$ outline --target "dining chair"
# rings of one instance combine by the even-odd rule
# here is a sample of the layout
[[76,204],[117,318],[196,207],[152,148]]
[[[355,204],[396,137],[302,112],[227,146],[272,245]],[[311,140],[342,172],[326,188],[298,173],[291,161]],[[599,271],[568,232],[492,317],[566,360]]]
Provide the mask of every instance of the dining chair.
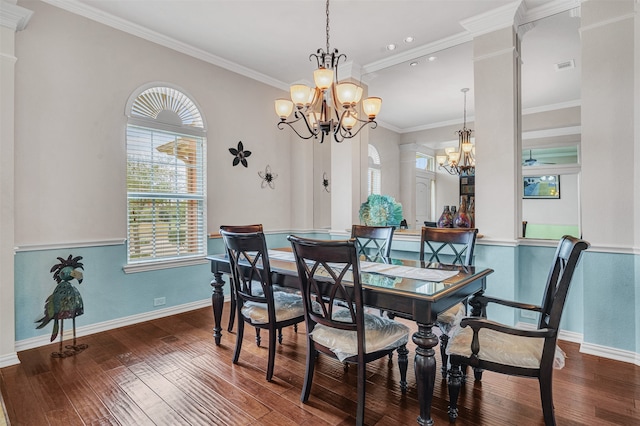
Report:
[[[282,343],[282,328],[304,322],[304,309],[301,295],[280,291],[275,291],[272,282],[272,277],[265,238],[263,232],[241,233],[235,233],[221,230],[229,258],[232,278],[236,300],[236,311],[238,319],[238,326],[233,363],[237,364],[241,350],[245,323],[252,325],[257,330],[264,329],[268,330],[268,360],[266,377],[267,381],[271,381],[274,372],[276,341],[276,332],[278,336],[278,342]],[[258,332],[256,342],[260,345]],[[254,282],[260,283],[258,287]]]
[[350,237],[355,239],[358,255],[363,255],[368,259],[374,259],[380,257],[386,258],[390,256],[392,241],[394,233],[394,226],[375,226],[357,225],[353,224]]
[[[472,265],[475,246],[478,231],[474,228],[437,228],[424,226],[421,231],[420,256],[421,261],[455,264],[466,266]],[[450,331],[453,327],[466,313],[466,304],[461,302],[438,315],[436,322],[441,331],[440,340],[440,349],[442,361],[442,377],[446,379],[448,368],[448,358],[446,351]]]
[[[238,233],[244,233],[263,232],[263,224],[253,224],[251,225],[222,225],[219,229],[229,232]],[[233,314],[236,309],[236,303],[235,292],[232,287],[232,291],[230,291],[230,309]],[[233,329],[235,319],[235,315],[230,315],[229,319],[228,332],[231,332]],[[259,331],[260,330],[256,329],[256,339],[259,343]]]
[[320,241],[290,235],[288,238],[291,243],[296,262],[303,297],[307,335],[306,371],[300,400],[304,402],[308,401],[311,389],[316,360],[320,353],[343,362],[357,364],[357,401],[356,424],[361,426],[364,421],[366,373],[366,363],[385,357],[397,349],[401,379],[400,383],[402,391],[406,393],[406,375],[408,364],[408,352],[406,346],[410,329],[404,324],[372,314],[365,313],[364,308],[359,263],[355,239]]
[[[545,425],[556,425],[552,393],[552,381],[554,362],[564,366],[564,359],[561,352],[556,350],[560,322],[572,277],[580,259],[581,253],[589,247],[589,242],[569,236],[564,236],[558,244],[548,276],[541,305],[537,305],[515,302],[482,295],[473,297],[472,303],[480,306],[482,317],[465,317],[452,332],[447,350],[451,361],[451,369],[449,375],[449,390],[450,400],[449,413],[450,421],[454,422],[458,415],[457,401],[462,382],[460,364],[466,364],[474,367],[476,380],[482,380],[482,370],[488,370],[504,374],[538,378]],[[486,319],[487,306],[490,302],[511,308],[531,311],[539,313],[539,321],[535,330],[516,328]]]

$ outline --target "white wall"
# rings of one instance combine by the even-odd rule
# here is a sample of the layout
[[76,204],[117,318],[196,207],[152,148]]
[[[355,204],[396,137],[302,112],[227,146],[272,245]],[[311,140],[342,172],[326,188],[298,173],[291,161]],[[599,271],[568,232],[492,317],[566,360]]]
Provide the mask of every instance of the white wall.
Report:
[[562,175],[560,178],[560,199],[522,199],[523,220],[533,224],[572,225],[577,225],[579,220],[578,181],[578,174],[572,175]]
[[393,197],[398,201],[400,196],[400,172],[399,168],[400,160],[400,152],[399,147],[400,135],[394,131],[378,126],[375,130],[369,131],[369,143],[373,145],[377,149],[380,156],[381,164],[381,193],[384,195],[389,195]]
[[[208,178],[208,230],[214,233],[221,224],[262,222],[267,229],[289,229],[297,212],[291,209],[291,183],[302,177],[291,174],[308,172],[292,168],[292,139],[288,132],[276,129],[277,118],[273,112],[273,99],[283,96],[279,90],[196,59],[40,2],[26,1],[20,3],[35,12],[27,30],[16,33],[16,105],[15,109],[16,145],[15,166],[16,212],[15,241],[18,246],[124,239],[126,235],[125,136],[125,102],[136,88],[151,81],[169,82],[184,89],[199,105],[207,124]],[[237,146],[239,140],[252,152],[247,169],[241,166],[232,167],[232,157],[227,148]],[[275,182],[276,189],[262,189],[258,173],[268,164],[278,176]],[[301,212],[303,219],[295,221],[298,226],[312,226],[307,212]],[[311,206],[311,197],[301,201]]]

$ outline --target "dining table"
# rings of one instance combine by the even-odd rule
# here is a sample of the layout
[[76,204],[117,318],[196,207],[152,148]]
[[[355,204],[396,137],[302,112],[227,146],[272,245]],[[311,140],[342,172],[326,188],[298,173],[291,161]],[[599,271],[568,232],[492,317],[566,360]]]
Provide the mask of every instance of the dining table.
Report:
[[[417,325],[417,330],[412,336],[412,342],[416,345],[414,363],[417,395],[419,400],[420,412],[416,422],[421,425],[433,425],[431,410],[436,373],[435,347],[439,340],[433,329],[439,314],[474,295],[482,294],[486,288],[486,277],[494,271],[489,268],[446,264],[409,259],[384,258],[378,257],[373,259],[361,258],[360,263],[363,301],[366,306],[377,308],[389,314],[414,321]],[[222,333],[221,321],[224,303],[224,274],[230,275],[230,263],[226,254],[214,254],[206,257],[210,262],[214,278],[211,282],[214,323],[213,335],[216,345],[220,344]],[[286,287],[299,288],[299,279],[294,257],[290,247],[279,249],[270,249],[268,252],[273,284]],[[479,309],[472,306],[471,315],[480,315]],[[234,320],[230,319],[229,332]]]

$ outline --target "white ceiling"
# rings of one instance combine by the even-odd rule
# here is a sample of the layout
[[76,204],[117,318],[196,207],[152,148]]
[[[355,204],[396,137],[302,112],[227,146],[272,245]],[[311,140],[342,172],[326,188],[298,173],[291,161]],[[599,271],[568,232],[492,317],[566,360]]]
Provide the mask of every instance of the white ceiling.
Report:
[[[489,26],[506,19],[512,21],[520,1],[506,0],[332,0],[330,6],[330,46],[346,54],[351,73],[368,84],[370,95],[384,98],[379,120],[383,125],[400,132],[461,122],[463,99],[460,88],[470,87],[467,100],[468,120],[473,117],[473,82],[472,39],[475,34],[492,30]],[[319,48],[326,49],[325,0],[45,0],[46,2],[200,58],[283,89],[295,82],[311,80],[315,62],[307,58]],[[522,23],[532,22],[522,38],[523,109],[580,102],[579,18],[571,18],[569,12],[559,13],[579,6],[579,0],[523,0],[519,10]],[[555,72],[554,63],[573,60],[577,68]],[[402,42],[408,35],[416,40],[410,44]],[[385,49],[391,42],[399,47],[393,51]],[[437,56],[434,62],[425,61],[427,56]],[[550,13],[555,16],[537,21]],[[340,69],[342,77],[349,69]],[[408,65],[417,60],[417,67]]]

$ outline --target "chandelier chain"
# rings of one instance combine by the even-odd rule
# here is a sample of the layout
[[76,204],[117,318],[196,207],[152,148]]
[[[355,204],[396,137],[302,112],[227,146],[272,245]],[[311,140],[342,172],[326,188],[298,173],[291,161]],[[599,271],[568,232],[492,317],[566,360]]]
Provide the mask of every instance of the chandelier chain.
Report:
[[330,45],[329,41],[330,35],[330,29],[329,4],[329,0],[327,0],[326,3],[326,53],[330,53]]

